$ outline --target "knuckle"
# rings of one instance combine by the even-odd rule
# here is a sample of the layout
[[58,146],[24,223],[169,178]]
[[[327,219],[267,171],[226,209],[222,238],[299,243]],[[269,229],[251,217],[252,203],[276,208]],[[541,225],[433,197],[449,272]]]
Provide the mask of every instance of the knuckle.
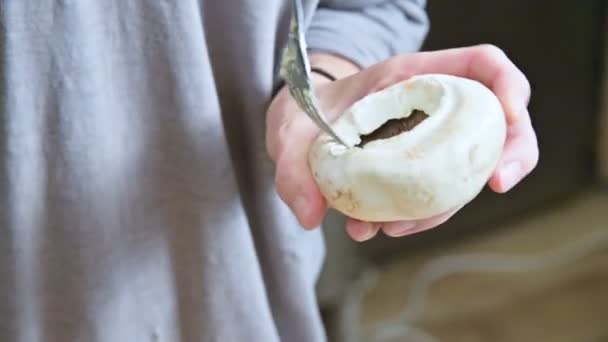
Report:
[[382,63],[380,72],[374,73],[381,76],[374,80],[374,85],[372,88],[373,91],[380,91],[394,84],[412,77],[411,71],[413,67],[411,59],[408,55],[397,55],[386,60]]
[[482,44],[477,46],[477,53],[483,57],[490,58],[504,58],[506,57],[506,53],[499,47],[493,44]]
[[391,70],[398,69],[403,65],[403,56],[399,55],[398,56],[394,56],[390,57],[383,62],[382,65],[383,69],[387,70]]
[[276,161],[277,152],[277,148],[275,143],[273,139],[267,134],[265,138],[265,150],[267,155],[273,162]]
[[274,180],[279,192],[281,192],[283,189],[285,183],[288,178],[288,171],[282,158],[279,157],[279,158],[276,164],[276,167]]
[[419,70],[418,59],[414,58],[409,54],[403,54],[395,57],[393,69],[392,71],[398,80],[403,80],[408,78],[412,76],[412,70]]
[[275,186],[277,192],[279,196],[285,203],[289,204],[293,199],[296,193],[298,185],[297,180],[301,178],[296,167],[294,167],[293,162],[291,158],[281,156],[278,160],[274,178]]
[[283,153],[285,143],[290,135],[291,125],[291,120],[283,120],[270,130],[276,132],[272,134],[267,134],[266,143],[267,151],[271,159],[276,163],[278,163]]
[[276,170],[275,175],[275,180],[274,178],[276,190],[279,196],[283,201],[287,201],[287,194],[288,192],[287,187],[287,183],[289,179],[289,174],[286,172],[284,167],[281,167],[281,164],[279,164]]
[[526,96],[526,103],[529,102],[532,90],[530,82],[526,75],[511,61],[504,50],[493,44],[481,44],[476,47],[476,58],[483,61],[490,61],[493,63],[498,63],[504,67],[503,71],[515,74],[514,79],[522,89],[522,93]]
[[394,72],[398,72],[404,69],[408,66],[409,59],[407,55],[397,55],[399,56],[395,56],[389,60],[388,67]]

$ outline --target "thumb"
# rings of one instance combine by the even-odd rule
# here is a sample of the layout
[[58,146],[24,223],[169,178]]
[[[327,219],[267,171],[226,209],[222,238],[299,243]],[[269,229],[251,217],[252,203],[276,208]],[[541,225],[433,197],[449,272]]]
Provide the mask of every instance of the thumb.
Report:
[[302,114],[294,118],[285,128],[281,137],[281,148],[277,159],[275,179],[278,194],[281,198],[292,210],[300,223],[304,228],[311,229],[318,227],[322,222],[326,211],[327,205],[315,181],[308,163],[308,151],[311,143],[315,136],[317,131],[312,121]]

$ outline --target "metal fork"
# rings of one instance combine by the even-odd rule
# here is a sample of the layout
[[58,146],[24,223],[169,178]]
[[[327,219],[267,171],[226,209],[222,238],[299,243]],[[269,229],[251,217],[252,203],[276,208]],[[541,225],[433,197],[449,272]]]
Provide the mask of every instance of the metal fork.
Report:
[[342,145],[348,146],[334,131],[327,123],[320,109],[319,102],[315,94],[314,88],[310,79],[310,63],[308,59],[303,26],[303,12],[301,0],[293,0],[293,7],[294,11],[291,20],[289,36],[286,49],[283,54],[281,69],[280,74],[287,84],[290,93],[299,106],[315,123],[319,128],[327,133]]

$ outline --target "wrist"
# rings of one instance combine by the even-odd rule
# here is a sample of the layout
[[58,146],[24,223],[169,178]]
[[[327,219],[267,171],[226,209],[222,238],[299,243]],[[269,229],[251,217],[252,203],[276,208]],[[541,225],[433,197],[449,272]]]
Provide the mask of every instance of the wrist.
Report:
[[314,66],[311,67],[311,72],[314,76],[315,74],[317,75],[331,82],[338,80],[336,79],[338,78],[331,73],[327,71],[322,68]]
[[[313,53],[309,55],[309,59],[311,66],[311,80],[315,86],[335,81],[339,79],[347,77],[357,73],[362,70],[355,63],[343,57],[326,53]],[[274,98],[286,88],[284,82],[280,81],[274,89],[270,98]]]
[[361,68],[351,61],[343,57],[326,53],[313,53],[309,56],[311,67],[311,69],[315,69],[318,74],[326,74],[335,80],[344,78],[360,72]]
[[319,72],[315,69],[311,68],[311,72],[310,74],[311,80],[314,86],[319,86],[327,83],[331,83],[337,79],[330,74],[326,74],[322,72]]

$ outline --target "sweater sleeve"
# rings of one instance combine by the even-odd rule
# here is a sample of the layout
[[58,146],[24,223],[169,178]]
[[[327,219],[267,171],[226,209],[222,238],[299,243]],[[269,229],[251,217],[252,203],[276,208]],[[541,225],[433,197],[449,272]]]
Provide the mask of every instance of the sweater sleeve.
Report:
[[342,56],[364,68],[398,54],[418,51],[423,43],[429,28],[429,21],[425,10],[426,0],[321,0],[307,31],[307,41],[309,52],[323,52]]

